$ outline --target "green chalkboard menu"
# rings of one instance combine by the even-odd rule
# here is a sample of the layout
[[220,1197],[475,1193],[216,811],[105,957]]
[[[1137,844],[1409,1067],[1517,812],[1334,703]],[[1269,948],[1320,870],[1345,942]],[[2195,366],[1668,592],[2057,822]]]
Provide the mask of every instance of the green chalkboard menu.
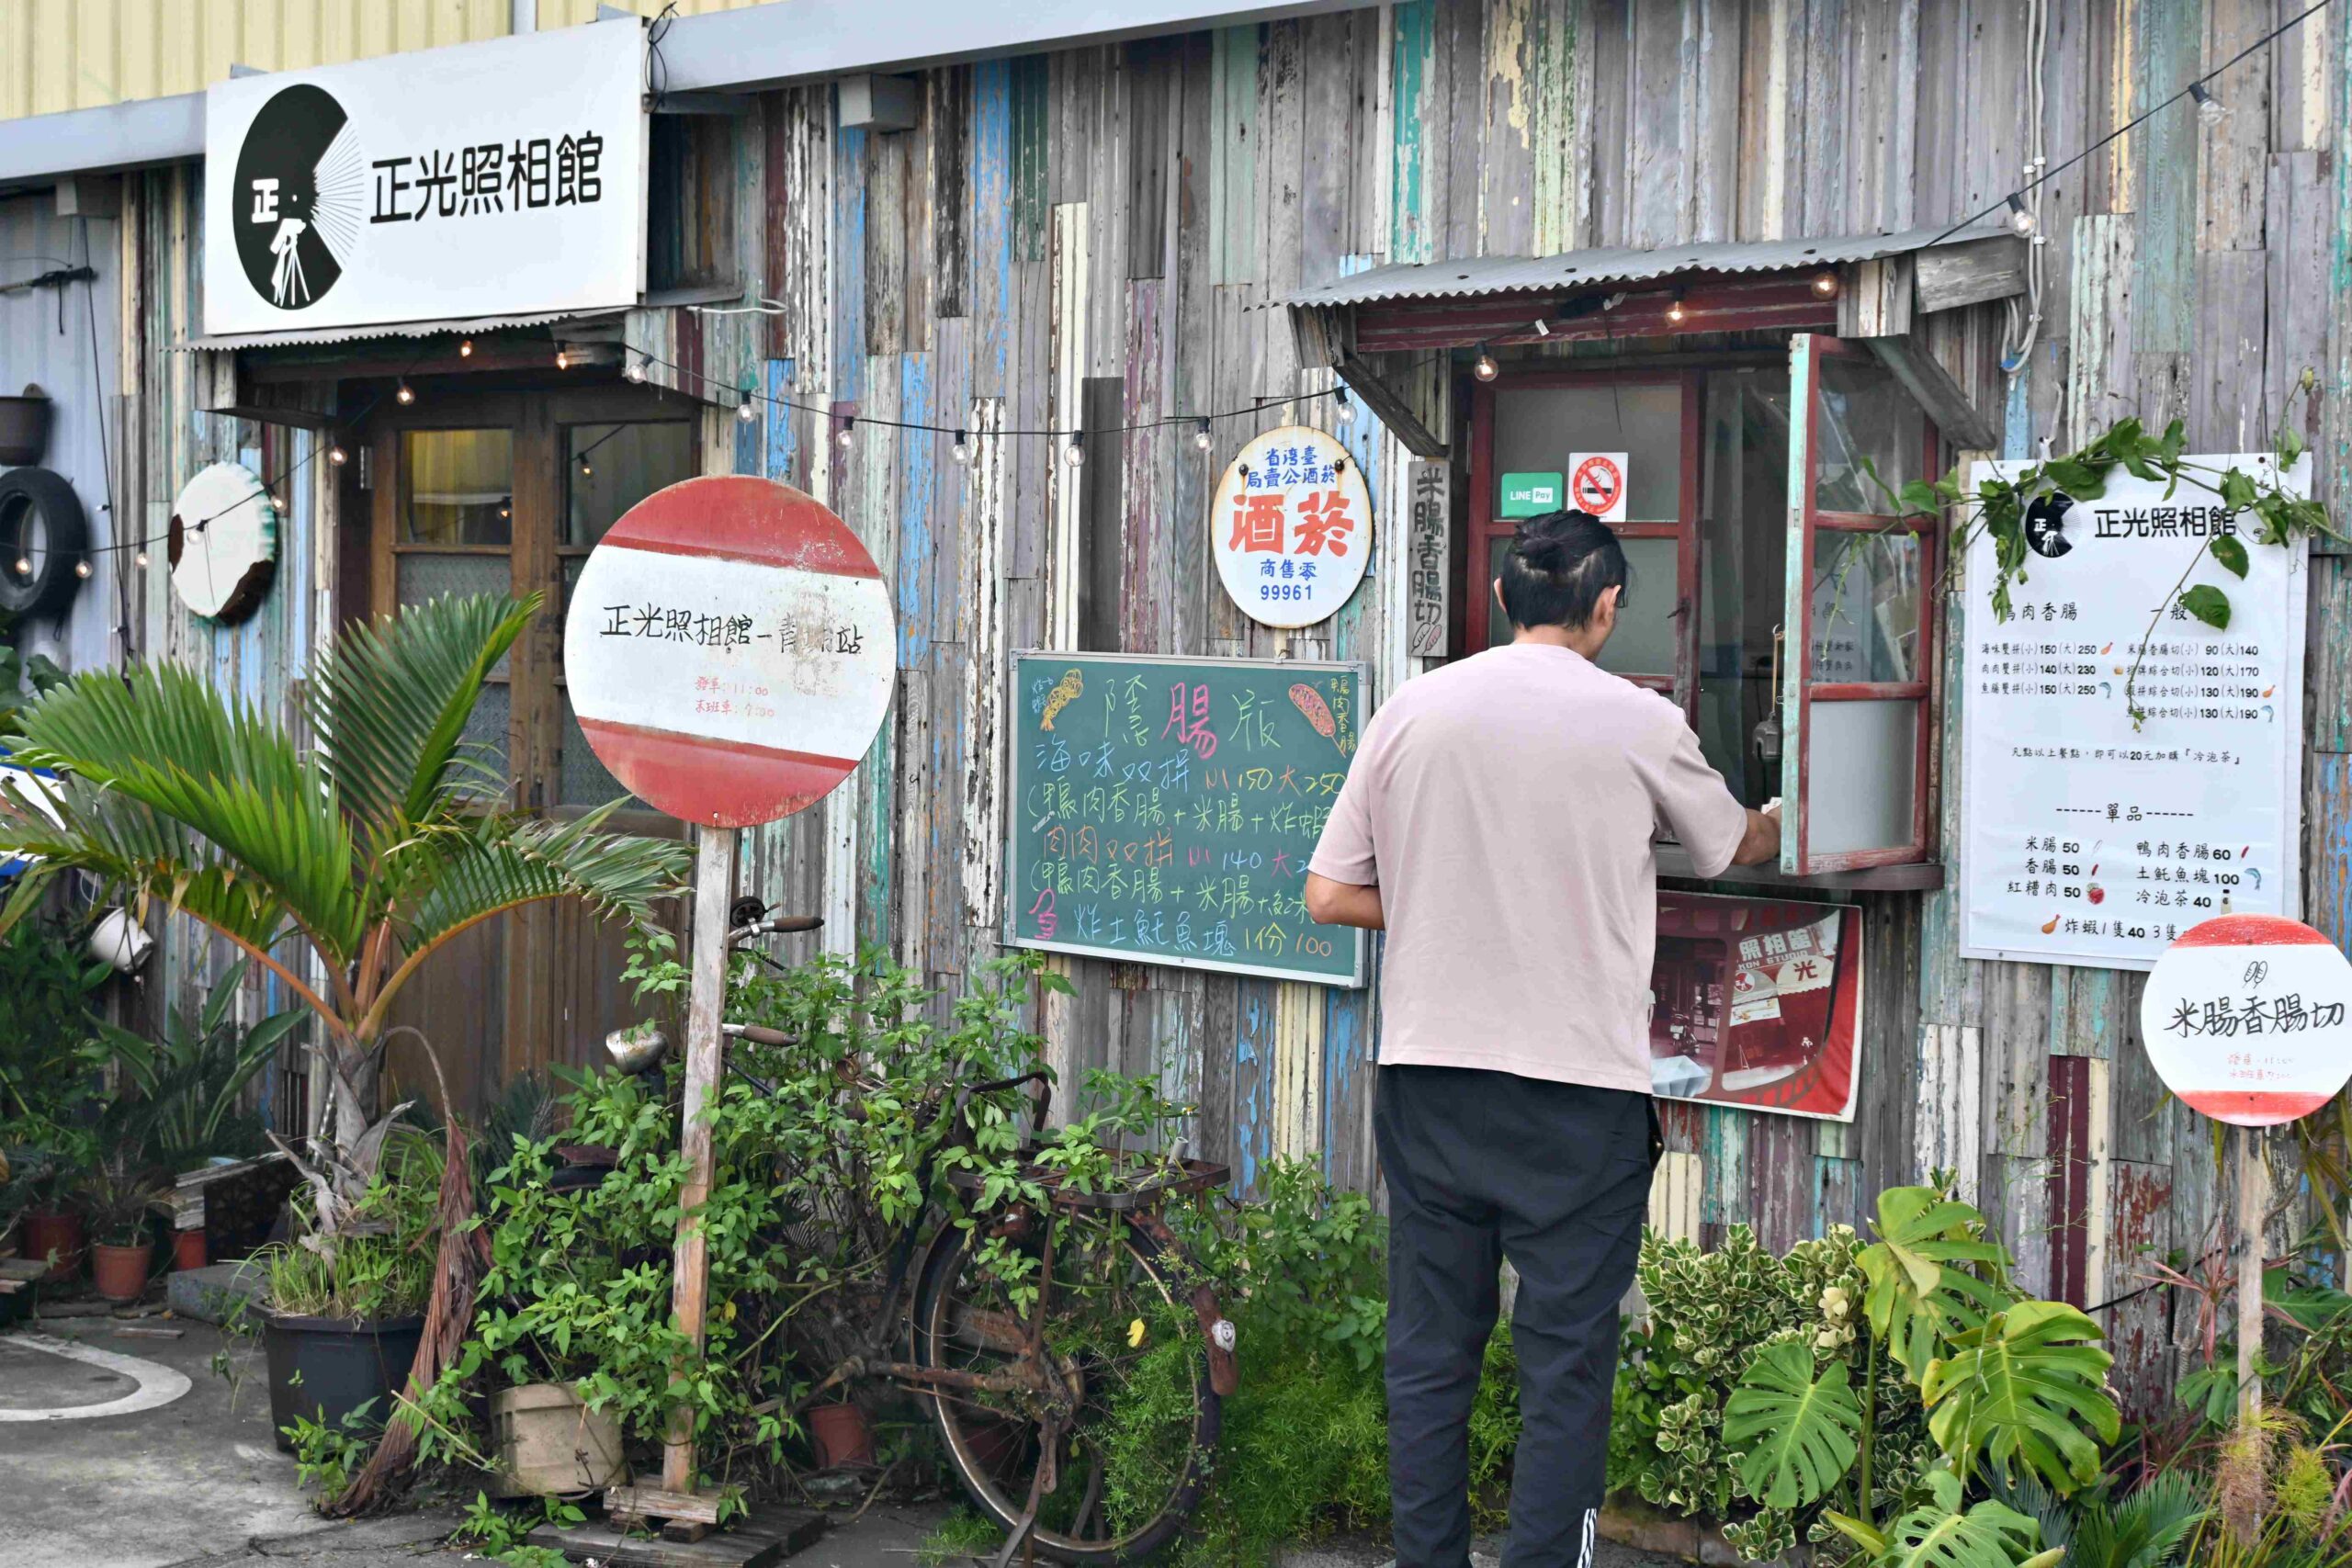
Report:
[[1363,664],[1041,652],[1020,652],[1012,660],[1008,871],[1010,940],[1018,945],[1349,986],[1364,983],[1364,932],[1309,921],[1302,901],[1307,863],[1342,783],[1366,716]]

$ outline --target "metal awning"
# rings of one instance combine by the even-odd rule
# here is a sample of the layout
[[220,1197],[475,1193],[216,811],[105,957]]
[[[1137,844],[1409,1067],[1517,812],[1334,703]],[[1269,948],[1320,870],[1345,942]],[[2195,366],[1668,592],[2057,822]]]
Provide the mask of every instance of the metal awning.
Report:
[[1598,248],[1543,257],[1495,256],[1380,266],[1292,295],[1283,302],[1293,307],[1325,307],[1392,301],[1467,299],[1518,294],[1576,292],[1660,281],[1684,276],[1724,276],[1794,272],[1973,247],[1993,240],[2022,267],[2025,243],[2001,226],[1983,226],[1946,237],[1941,228],[1913,230],[1898,233],[1749,242],[1708,243],[1651,248]]
[[1541,344],[1554,352],[1580,342],[1635,351],[1698,334],[1826,332],[1867,343],[1949,434],[1969,446],[1989,446],[1998,426],[1988,402],[1962,386],[1915,327],[1929,315],[2010,299],[2025,292],[2028,244],[2004,225],[1861,235],[1576,251],[1544,257],[1495,256],[1382,266],[1299,291],[1283,299],[1301,366],[1333,369],[1417,457],[1435,457],[1447,452],[1443,359],[1450,351]]
[[563,311],[390,323],[370,323],[327,328],[195,337],[172,345],[175,351],[234,351],[404,338],[413,339],[449,335],[488,335],[496,332],[559,325],[596,330],[599,335],[610,335],[608,329],[616,329],[627,311],[617,309],[600,311]]

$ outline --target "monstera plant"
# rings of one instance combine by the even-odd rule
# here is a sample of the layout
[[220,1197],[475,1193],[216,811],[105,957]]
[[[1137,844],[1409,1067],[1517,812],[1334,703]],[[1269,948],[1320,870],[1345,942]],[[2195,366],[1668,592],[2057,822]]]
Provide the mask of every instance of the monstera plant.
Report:
[[[1747,1365],[1724,1408],[1723,1438],[1740,1457],[1740,1481],[1748,1496],[1785,1515],[1850,1497],[1851,1514],[1823,1509],[1819,1518],[1854,1543],[1877,1568],[2046,1568],[2064,1553],[2042,1546],[2038,1520],[1992,1497],[1963,1507],[1972,1484],[2033,1481],[2067,1495],[2098,1479],[2102,1446],[2117,1440],[2120,1415],[2104,1382],[2110,1359],[2095,1321],[2067,1303],[2021,1299],[2008,1280],[2008,1254],[1986,1235],[1982,1213],[1936,1188],[1891,1188],[1877,1200],[1876,1241],[1855,1258],[1864,1281],[1862,1347],[1782,1337],[1765,1345]],[[1873,1506],[1883,1369],[1890,1363],[1925,1410],[1939,1458],[1883,1514]],[[1860,1391],[1851,1386],[1852,1358],[1859,1351],[1864,1371]]]
[[481,749],[462,739],[487,677],[540,608],[537,598],[447,597],[405,611],[398,619],[349,628],[316,665],[304,694],[302,732],[220,690],[201,671],[162,664],[79,674],[49,691],[16,716],[17,761],[57,772],[53,815],[0,790],[0,835],[39,861],[0,915],[0,930],[35,907],[47,881],[70,869],[94,874],[144,907],[163,907],[209,926],[274,976],[317,1021],[312,1050],[326,1076],[322,1119],[307,1141],[318,1226],[330,1235],[350,1214],[384,1141],[375,1123],[378,1080],[393,1004],[440,949],[469,928],[532,901],[579,897],[604,914],[644,924],[685,873],[682,845],[605,831],[613,804],[568,822],[535,818],[506,809],[504,783]]

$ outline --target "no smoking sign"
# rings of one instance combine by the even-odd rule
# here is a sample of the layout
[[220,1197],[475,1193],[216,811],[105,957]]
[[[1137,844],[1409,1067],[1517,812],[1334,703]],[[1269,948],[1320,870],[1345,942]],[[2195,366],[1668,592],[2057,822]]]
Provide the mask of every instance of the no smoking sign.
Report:
[[1569,461],[1568,504],[1604,522],[1616,523],[1625,520],[1628,463],[1628,453],[1571,453]]

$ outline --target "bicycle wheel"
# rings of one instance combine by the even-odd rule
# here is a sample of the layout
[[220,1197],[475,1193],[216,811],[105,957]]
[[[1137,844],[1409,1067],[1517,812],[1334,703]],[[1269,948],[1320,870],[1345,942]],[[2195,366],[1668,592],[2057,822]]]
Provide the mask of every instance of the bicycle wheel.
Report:
[[[1197,1320],[1159,1246],[1116,1213],[1083,1210],[1058,1215],[1050,1229],[1052,1280],[1043,1282],[1047,1226],[1033,1224],[1029,1237],[999,1237],[1005,1255],[996,1264],[978,1260],[972,1235],[949,1232],[932,1249],[914,1311],[914,1361],[925,1369],[1031,1383],[1017,1392],[925,1385],[952,1466],[975,1504],[1009,1532],[1023,1519],[1041,1472],[1035,1539],[1039,1553],[1065,1563],[1107,1565],[1140,1561],[1174,1538],[1203,1493],[1219,1431],[1221,1404],[1210,1382]],[[1046,1303],[1036,1355],[1028,1349],[1029,1318],[1013,1294],[1015,1286],[1038,1288]]]

